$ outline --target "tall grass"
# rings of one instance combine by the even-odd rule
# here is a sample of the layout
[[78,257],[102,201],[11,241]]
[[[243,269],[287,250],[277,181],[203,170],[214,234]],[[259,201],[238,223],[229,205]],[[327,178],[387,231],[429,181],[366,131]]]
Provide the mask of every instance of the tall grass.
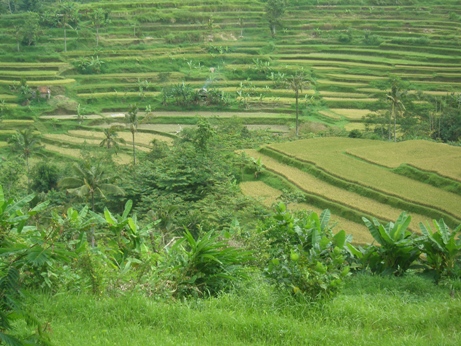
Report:
[[434,285],[431,281],[411,275],[403,278],[386,278],[363,275],[352,276],[347,282],[344,291],[331,301],[314,304],[296,300],[292,297],[276,291],[255,274],[254,279],[230,293],[204,300],[162,301],[133,292],[127,292],[114,296],[97,297],[84,294],[59,294],[53,297],[43,293],[33,302],[32,309],[48,325],[54,344],[59,345],[261,345],[425,345],[457,345],[461,342],[461,333],[458,328],[461,322],[461,300],[458,295],[451,299],[448,287]]

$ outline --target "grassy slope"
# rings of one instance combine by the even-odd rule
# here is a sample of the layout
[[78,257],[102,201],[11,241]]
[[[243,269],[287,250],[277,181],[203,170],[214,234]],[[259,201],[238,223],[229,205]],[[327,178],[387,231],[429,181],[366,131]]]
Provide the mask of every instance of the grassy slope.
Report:
[[275,293],[269,286],[256,278],[248,287],[241,288],[234,294],[225,294],[217,298],[205,300],[190,300],[183,302],[159,302],[138,294],[130,293],[115,297],[96,297],[83,294],[70,294],[54,296],[41,295],[32,308],[40,315],[43,321],[47,320],[55,345],[266,345],[440,345],[460,345],[461,335],[458,327],[461,322],[461,298],[457,295],[451,299],[448,288],[435,286],[427,280],[411,276],[404,278],[383,278],[358,275],[349,279],[343,292],[331,301],[321,304],[298,303],[292,298]]

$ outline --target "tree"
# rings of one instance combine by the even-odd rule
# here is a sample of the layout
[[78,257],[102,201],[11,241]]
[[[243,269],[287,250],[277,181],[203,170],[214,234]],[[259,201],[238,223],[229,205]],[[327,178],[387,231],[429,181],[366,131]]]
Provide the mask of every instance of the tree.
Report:
[[11,196],[15,195],[23,188],[20,188],[20,183],[23,177],[24,172],[24,168],[22,164],[13,158],[8,160],[0,157],[0,185],[2,185],[5,192],[6,193]]
[[44,147],[41,143],[41,138],[38,134],[34,133],[34,131],[31,127],[24,130],[17,130],[16,132],[8,141],[11,151],[18,154],[25,159],[27,176],[28,183],[27,185],[29,189],[30,179],[29,173],[30,169],[29,158],[34,155],[40,154]]
[[[24,24],[21,30],[22,36],[22,45],[31,46],[36,45],[37,41],[39,37],[43,32],[40,26],[39,21],[39,16],[37,13],[29,12],[26,19]],[[17,46],[19,52],[19,45],[18,47]]]
[[[5,196],[0,184],[0,252],[1,256],[0,265],[0,345],[49,345],[49,339],[45,332],[45,328],[41,327],[38,320],[31,312],[24,297],[25,293],[22,289],[25,277],[33,275],[34,269],[41,269],[36,271],[41,274],[48,264],[64,253],[61,246],[57,246],[47,238],[47,232],[43,230],[38,230],[34,223],[30,223],[30,218],[44,211],[49,203],[41,203],[32,208],[28,207],[29,202],[33,200],[33,195],[26,196],[16,201]],[[34,327],[36,334],[19,339],[11,334],[14,326],[22,322],[29,328]]]
[[296,106],[296,136],[300,135],[299,134],[299,93],[301,92],[309,86],[310,82],[310,81],[306,79],[306,76],[303,70],[300,70],[290,77],[288,82],[291,89],[295,92]]
[[287,0],[268,0],[265,6],[266,17],[268,21],[272,36],[275,37],[276,35],[276,29],[277,25],[280,25],[280,19],[285,12],[287,5]]
[[[58,186],[65,189],[69,192],[81,198],[89,199],[91,202],[91,207],[94,213],[95,209],[95,197],[99,195],[101,197],[105,199],[107,194],[124,195],[124,190],[112,183],[113,179],[108,173],[107,175],[106,167],[99,161],[95,162],[89,160],[82,163],[74,163],[73,168],[73,175],[63,178],[58,182]],[[95,244],[94,233],[94,228],[91,232],[91,241],[93,248]]]
[[441,139],[445,142],[453,141],[455,142],[461,140],[461,94],[452,93],[445,98],[444,103],[443,109],[440,114],[438,128],[438,136],[435,132],[433,136]]
[[401,80],[397,77],[392,76],[389,81],[391,86],[390,90],[387,94],[387,99],[391,106],[390,112],[389,123],[389,142],[391,139],[391,122],[392,118],[394,119],[393,134],[394,138],[394,142],[396,142],[396,129],[397,117],[402,115],[405,110],[405,106],[404,106],[402,98],[404,98],[407,92],[404,85]]
[[133,157],[133,165],[136,165],[136,155],[135,138],[135,134],[137,131],[138,123],[138,119],[137,114],[139,110],[136,104],[135,105],[131,105],[130,109],[126,115],[125,113],[125,117],[126,123],[132,135]]
[[32,181],[31,186],[32,190],[36,192],[47,192],[56,188],[61,173],[59,167],[46,161],[42,161],[34,166],[31,172]]
[[99,42],[99,29],[104,26],[110,22],[109,16],[110,12],[105,11],[101,8],[97,8],[99,9],[94,10],[91,15],[92,26],[95,28],[96,32],[96,45],[98,48]]
[[67,28],[73,29],[77,25],[79,21],[79,15],[77,7],[75,3],[71,2],[62,2],[56,12],[57,22],[57,26],[63,28],[64,32],[64,51],[67,52]]
[[100,147],[107,147],[107,149],[111,149],[112,146],[116,151],[118,151],[119,147],[119,144],[125,144],[125,140],[123,138],[119,138],[117,132],[120,128],[118,126],[114,125],[110,127],[103,130],[105,137],[100,143]]

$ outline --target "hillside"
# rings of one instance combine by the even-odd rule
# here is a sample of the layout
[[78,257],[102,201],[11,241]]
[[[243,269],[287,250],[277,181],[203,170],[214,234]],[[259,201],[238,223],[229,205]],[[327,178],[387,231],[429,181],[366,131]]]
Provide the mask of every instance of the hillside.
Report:
[[[260,118],[252,122],[265,123],[267,114],[285,115],[294,113],[294,93],[282,83],[299,68],[308,71],[313,84],[301,93],[301,114],[326,122],[342,126],[348,122],[357,122],[371,110],[381,109],[384,104],[375,104],[386,92],[381,84],[391,73],[413,84],[411,89],[424,92],[426,102],[459,90],[460,41],[457,34],[461,24],[459,2],[455,0],[442,2],[414,1],[404,5],[397,1],[364,1],[306,0],[290,1],[284,14],[279,18],[275,36],[271,36],[264,1],[157,1],[115,1],[74,3],[78,16],[64,34],[62,24],[50,19],[49,3],[44,1],[37,19],[33,14],[4,8],[0,23],[0,33],[3,39],[0,45],[0,97],[6,109],[12,109],[19,114],[27,113],[17,108],[18,92],[15,88],[23,77],[29,87],[48,86],[54,99],[58,95],[64,96],[33,112],[77,114],[76,108],[79,103],[85,113],[125,112],[131,103],[137,103],[142,110],[149,105],[154,110],[169,109],[181,112],[187,109],[211,110],[220,113],[240,111],[260,113]],[[218,91],[219,100],[208,100],[194,105],[177,100],[175,94],[184,82],[184,92],[190,93],[205,86]],[[20,27],[35,20],[40,30]],[[101,11],[103,17],[95,21],[97,11]],[[34,37],[26,41],[31,31]]]

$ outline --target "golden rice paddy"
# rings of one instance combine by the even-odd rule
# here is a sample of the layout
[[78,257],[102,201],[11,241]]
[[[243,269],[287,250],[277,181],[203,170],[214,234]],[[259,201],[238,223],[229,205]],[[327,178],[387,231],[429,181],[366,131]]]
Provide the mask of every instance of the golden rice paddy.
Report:
[[[150,146],[152,141],[155,139],[167,142],[168,143],[172,143],[173,139],[169,137],[156,134],[147,133],[141,132],[135,132],[135,141],[136,145]],[[69,135],[77,137],[90,138],[99,139],[100,141],[105,138],[103,132],[99,131],[77,130],[68,131]],[[132,136],[131,132],[121,131],[117,133],[119,138],[124,139],[128,143],[132,143]]]
[[[246,153],[250,156],[257,158],[261,157],[262,162],[266,168],[285,178],[297,186],[305,192],[309,194],[320,196],[331,201],[348,207],[366,215],[371,215],[384,220],[391,221],[396,219],[402,211],[388,205],[378,202],[374,200],[329,184],[315,177],[290,166],[281,163],[270,157],[263,155],[255,150],[246,150]],[[417,231],[417,225],[428,218],[420,215],[412,215],[413,219],[412,230]]]
[[395,168],[405,163],[410,164],[423,170],[435,172],[444,176],[461,181],[461,147],[449,146],[451,145],[420,140],[414,140],[396,143],[383,142],[378,145],[361,148],[355,148],[347,150],[347,152],[371,162],[386,166],[391,168]]
[[367,115],[374,112],[364,109],[353,109],[337,108],[333,108],[330,110],[336,113],[349,119],[358,120]]
[[96,140],[84,138],[75,137],[63,134],[47,134],[43,135],[44,138],[49,139],[63,143],[79,144],[83,144],[86,143],[90,145],[99,145],[101,141],[102,140]]
[[353,122],[349,123],[344,126],[345,130],[349,131],[356,130],[361,130],[361,131],[365,129],[365,124],[363,123],[356,122]]
[[[445,211],[461,219],[461,196],[453,194],[391,172],[387,169],[356,158],[346,153],[348,151],[376,146],[386,148],[382,146],[383,142],[368,140],[361,140],[345,138],[315,138],[313,139],[271,145],[271,147],[284,153],[289,156],[293,156],[299,159],[311,162],[328,172],[341,178],[376,190],[392,196],[396,196],[414,203],[427,205],[439,210]],[[376,210],[370,206],[369,211]]]

